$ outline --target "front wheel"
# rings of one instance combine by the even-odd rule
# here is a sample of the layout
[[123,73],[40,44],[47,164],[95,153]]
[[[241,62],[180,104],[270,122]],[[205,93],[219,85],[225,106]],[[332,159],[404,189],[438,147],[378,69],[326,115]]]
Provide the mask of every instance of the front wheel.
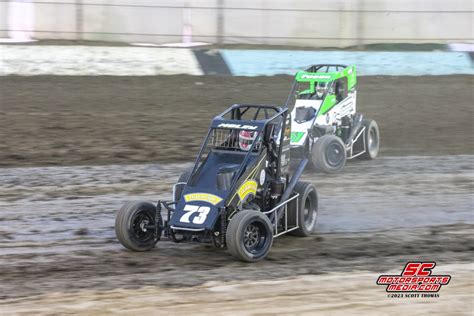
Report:
[[148,202],[130,202],[124,205],[118,212],[116,217],[115,226],[116,235],[121,244],[128,249],[135,251],[146,251],[152,249],[161,236],[161,229],[162,221],[161,214],[157,213],[155,205]]
[[327,173],[336,173],[343,169],[346,163],[347,155],[344,144],[340,137],[333,135],[328,134],[322,136],[318,138],[313,146],[311,154],[311,161],[314,167],[317,171],[321,171]]
[[226,242],[229,252],[236,258],[245,262],[256,262],[266,257],[273,243],[273,231],[271,223],[268,217],[258,211],[252,210],[244,210],[235,214],[230,221],[226,234]]

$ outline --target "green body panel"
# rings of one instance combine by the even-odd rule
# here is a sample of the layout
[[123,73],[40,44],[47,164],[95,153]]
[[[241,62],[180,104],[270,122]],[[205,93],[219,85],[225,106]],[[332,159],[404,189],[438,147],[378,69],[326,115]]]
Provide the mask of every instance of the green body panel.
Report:
[[331,108],[335,106],[337,102],[336,97],[334,94],[330,94],[326,96],[319,110],[317,115],[323,115],[327,113]]
[[347,77],[348,81],[348,88],[349,90],[355,87],[356,83],[357,83],[356,74],[356,68],[355,66],[351,66],[346,68],[341,72],[343,72],[343,76]]
[[[295,76],[295,80],[299,83],[309,83],[309,88],[297,93],[300,94],[311,94],[315,93],[315,89],[317,82],[324,82],[331,83],[341,78],[347,78],[347,89],[350,90],[354,88],[357,82],[356,73],[356,66],[348,66],[340,71],[328,72],[314,72],[298,71]],[[336,97],[334,93],[328,93],[325,98],[317,114],[318,116],[326,114],[330,110],[335,106],[337,102]],[[295,133],[291,133],[292,141],[298,141],[302,136],[302,134],[298,140],[293,140],[293,137],[298,137],[292,135]]]
[[340,78],[347,77],[348,85],[348,89],[352,89],[356,84],[357,81],[356,76],[356,66],[349,66],[340,71],[332,72],[327,72],[315,73],[303,71],[298,71],[295,76],[295,81],[302,83],[309,83],[310,88],[304,92],[315,93],[315,86],[317,82],[332,82]]
[[333,81],[337,79],[340,72],[315,73],[308,72],[304,71],[298,71],[296,75],[296,81],[301,82],[329,82]]
[[302,132],[291,132],[291,142],[294,143],[299,142],[304,135],[306,133]]
[[314,93],[314,86],[312,90],[311,89],[307,89],[302,91],[297,94],[301,95],[304,94],[309,94]]

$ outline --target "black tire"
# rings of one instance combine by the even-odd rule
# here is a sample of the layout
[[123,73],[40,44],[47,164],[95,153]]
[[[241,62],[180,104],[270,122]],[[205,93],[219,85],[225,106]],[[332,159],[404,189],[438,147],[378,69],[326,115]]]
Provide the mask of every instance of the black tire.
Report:
[[[121,244],[128,249],[135,251],[146,251],[152,249],[158,241],[161,235],[161,228],[156,235],[155,229],[147,229],[142,226],[147,225],[155,225],[156,221],[158,221],[158,227],[162,227],[162,221],[161,214],[156,214],[156,207],[152,203],[139,201],[126,203],[118,212],[116,217],[115,226],[116,235]],[[154,219],[156,215],[158,219]]]
[[[183,192],[184,186],[182,185],[177,185],[176,188],[174,195],[174,201],[178,202],[182,195],[182,190]],[[180,176],[177,182],[178,183],[182,182],[187,183],[187,181],[192,171],[193,170],[190,170],[183,172]]]
[[336,173],[343,169],[346,163],[347,155],[343,141],[338,137],[334,135],[324,135],[317,139],[317,140],[313,146],[311,156],[311,160],[312,164],[316,171],[319,171],[327,173]]
[[380,143],[379,129],[376,121],[369,119],[362,119],[362,126],[366,127],[366,132],[364,133],[366,148],[366,152],[358,157],[359,159],[368,160],[372,160],[376,158],[378,154]]
[[266,257],[271,248],[273,241],[273,231],[271,223],[267,216],[258,211],[252,210],[244,210],[235,214],[230,221],[226,233],[226,242],[228,250],[235,258],[245,262],[256,262]]
[[288,233],[300,237],[304,237],[308,236],[315,231],[318,214],[318,198],[316,189],[313,184],[305,182],[298,182],[295,187],[294,192],[299,193],[298,202],[299,213],[297,212],[296,199],[288,203],[288,224],[291,226],[296,226],[297,221],[299,228]]

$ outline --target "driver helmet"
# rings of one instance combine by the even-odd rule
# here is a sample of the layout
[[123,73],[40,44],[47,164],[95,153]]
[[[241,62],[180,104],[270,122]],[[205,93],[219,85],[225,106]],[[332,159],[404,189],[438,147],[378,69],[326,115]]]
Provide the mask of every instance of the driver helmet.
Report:
[[316,94],[318,98],[322,98],[323,96],[327,91],[328,87],[328,83],[326,82],[317,82],[316,89]]
[[256,138],[257,134],[255,131],[251,131],[243,130],[239,132],[239,146],[241,150],[245,151],[249,151],[253,143],[253,142]]

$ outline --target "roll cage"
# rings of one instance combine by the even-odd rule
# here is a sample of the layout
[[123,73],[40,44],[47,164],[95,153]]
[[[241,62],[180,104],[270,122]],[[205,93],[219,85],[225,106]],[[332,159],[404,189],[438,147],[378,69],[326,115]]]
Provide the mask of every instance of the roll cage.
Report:
[[[350,66],[339,64],[316,64],[308,67],[305,70],[297,72],[291,89],[285,104],[286,107],[292,110],[295,101],[300,93],[315,94],[316,86],[317,82],[326,82],[328,85],[327,90],[332,93],[326,93],[322,98],[329,94],[335,93],[337,96],[347,94],[347,92],[355,87],[356,81],[356,70],[355,66]],[[339,96],[338,99],[342,99]]]
[[[193,183],[199,176],[201,170],[213,154],[227,154],[227,157],[234,156],[241,156],[236,159],[234,164],[235,172],[232,178],[231,185],[228,189],[231,193],[235,190],[239,179],[244,172],[246,167],[257,157],[261,156],[264,150],[268,151],[269,163],[274,165],[275,175],[281,177],[281,154],[285,138],[286,120],[288,109],[279,107],[274,105],[235,104],[217,116],[213,119],[210,128],[200,149],[191,172],[188,182]],[[242,131],[249,131],[257,134],[249,149],[245,151],[241,150],[238,145],[238,133]]]

